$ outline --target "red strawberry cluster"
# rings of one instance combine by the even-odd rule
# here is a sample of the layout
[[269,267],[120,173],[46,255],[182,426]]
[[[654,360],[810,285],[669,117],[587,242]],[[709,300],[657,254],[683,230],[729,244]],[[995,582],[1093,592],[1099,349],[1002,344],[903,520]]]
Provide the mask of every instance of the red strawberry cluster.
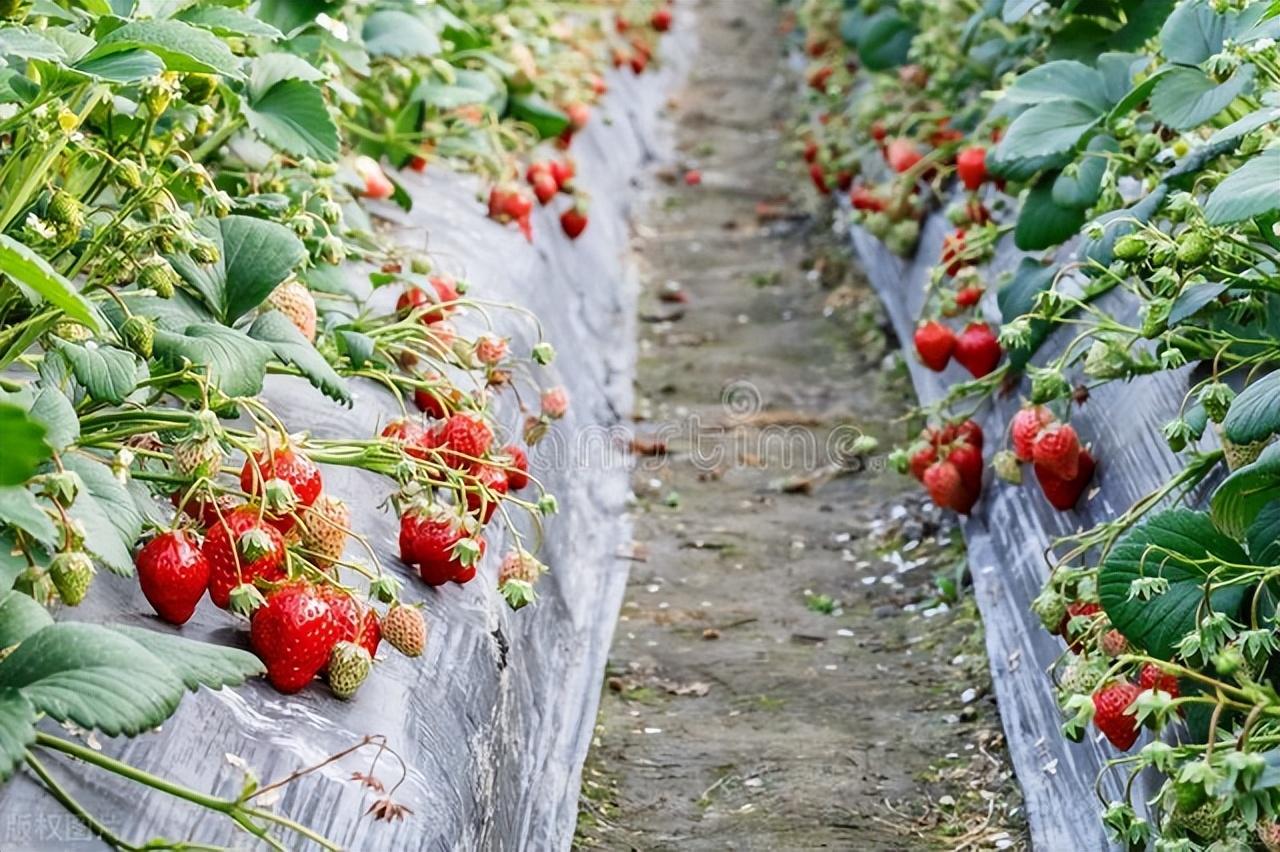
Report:
[[295,580],[276,587],[268,593],[264,603],[254,611],[250,623],[250,644],[266,665],[268,681],[279,691],[288,694],[300,691],[320,674],[328,671],[335,647],[341,642],[350,642],[363,649],[371,662],[376,655],[381,639],[381,626],[375,610],[336,587]]
[[1013,452],[1019,461],[1033,463],[1036,478],[1046,498],[1053,507],[1061,511],[1069,511],[1075,507],[1094,475],[1096,464],[1088,449],[1082,446],[1075,430],[1070,424],[1062,423],[1045,406],[1030,406],[1020,410],[1013,419],[1010,429]]
[[984,322],[970,322],[958,336],[948,326],[937,320],[930,320],[920,324],[915,331],[914,342],[919,359],[930,369],[939,372],[945,369],[953,358],[976,378],[981,378],[991,373],[999,363],[1004,353],[992,326]]
[[935,504],[967,515],[981,496],[984,469],[983,456],[983,434],[980,426],[971,419],[961,423],[923,430],[919,439],[909,450],[908,463],[911,474],[925,486]]
[[488,201],[488,214],[490,218],[502,224],[515,223],[527,240],[532,242],[532,229],[531,218],[533,207],[533,202],[520,187],[513,184],[501,184],[491,189]]

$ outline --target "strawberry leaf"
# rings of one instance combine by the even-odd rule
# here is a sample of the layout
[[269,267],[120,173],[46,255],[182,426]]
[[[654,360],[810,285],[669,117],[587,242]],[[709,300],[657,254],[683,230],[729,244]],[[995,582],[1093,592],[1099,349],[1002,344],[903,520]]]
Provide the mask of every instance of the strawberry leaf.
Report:
[[109,465],[103,461],[84,455],[68,454],[63,457],[64,468],[78,475],[84,486],[69,509],[69,514],[85,527],[85,548],[112,571],[123,576],[133,576],[134,568],[130,549],[142,532],[144,519],[127,489],[114,476]]
[[1267,504],[1280,498],[1280,444],[1272,444],[1254,462],[1235,471],[1218,486],[1211,498],[1211,510],[1214,524],[1221,530],[1229,535],[1241,537]]
[[6,781],[12,774],[16,766],[23,760],[26,749],[35,739],[36,710],[18,690],[11,688],[0,688],[0,782]]
[[32,493],[22,486],[7,486],[0,489],[0,521],[25,532],[38,542],[51,550],[57,545],[59,538],[58,529]]
[[1267,504],[1258,514],[1246,533],[1246,538],[1253,563],[1260,566],[1269,567],[1280,565],[1280,498]]
[[137,642],[102,626],[76,623],[52,624],[26,638],[0,665],[0,690],[18,689],[32,707],[58,721],[67,721],[112,735],[136,735],[159,725],[174,712],[183,694],[184,683],[171,668]]
[[276,358],[282,362],[296,367],[317,388],[335,401],[351,404],[351,397],[345,383],[329,363],[301,333],[285,315],[273,309],[260,316],[249,329],[249,336],[270,346]]
[[46,609],[25,593],[10,590],[0,595],[0,651],[18,644],[29,636],[52,624],[53,620]]
[[182,334],[158,328],[155,333],[154,347],[156,355],[174,363],[186,360],[199,369],[206,370],[211,380],[222,393],[232,397],[254,395],[261,391],[267,363],[271,355],[269,348],[236,329],[214,323],[198,323],[187,327]]
[[55,347],[68,362],[76,379],[93,398],[113,403],[122,403],[135,388],[139,378],[138,361],[131,352],[114,347],[95,344],[88,346],[56,339]]
[[5,451],[0,458],[0,486],[18,485],[30,478],[51,455],[51,449],[45,439],[45,427],[31,418],[20,406],[0,402],[0,434],[5,435]]
[[[1159,658],[1171,660],[1179,641],[1196,627],[1198,618],[1204,615],[1205,583],[1210,569],[1221,562],[1244,564],[1249,561],[1238,543],[1215,528],[1207,514],[1176,508],[1152,516],[1129,532],[1113,549],[1100,569],[1098,586],[1101,603],[1112,624],[1134,645]],[[1215,591],[1210,598],[1212,609],[1234,615],[1244,596],[1244,588],[1236,586]],[[1134,581],[1159,577],[1164,588],[1145,597],[1134,595]]]
[[249,678],[263,673],[265,669],[258,657],[244,650],[191,640],[170,634],[132,626],[112,625],[110,629],[134,641],[166,663],[183,682],[188,690],[195,691],[201,686],[217,689],[227,686],[239,685]]
[[1234,399],[1223,423],[1224,431],[1228,438],[1239,444],[1249,444],[1280,432],[1280,370],[1257,380],[1246,388]]

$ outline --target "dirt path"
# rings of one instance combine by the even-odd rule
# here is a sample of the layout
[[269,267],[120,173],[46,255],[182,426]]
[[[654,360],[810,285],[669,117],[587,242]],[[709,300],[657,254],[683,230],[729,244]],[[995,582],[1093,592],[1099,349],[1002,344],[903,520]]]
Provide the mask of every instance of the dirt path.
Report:
[[636,250],[645,282],[637,395],[637,449],[660,453],[642,458],[635,475],[635,561],[612,652],[598,735],[585,772],[578,845],[616,849],[895,849],[1021,846],[1015,788],[1004,760],[976,621],[969,606],[937,607],[935,575],[952,573],[962,553],[949,527],[873,454],[860,472],[802,486],[863,434],[891,442],[891,421],[905,410],[907,379],[889,363],[873,297],[839,259],[845,256],[826,228],[805,212],[800,177],[785,168],[788,112],[798,104],[777,36],[777,10],[772,0],[706,0],[698,5],[700,49],[687,88],[672,103],[679,155],[704,173],[701,187],[665,176],[637,226]]

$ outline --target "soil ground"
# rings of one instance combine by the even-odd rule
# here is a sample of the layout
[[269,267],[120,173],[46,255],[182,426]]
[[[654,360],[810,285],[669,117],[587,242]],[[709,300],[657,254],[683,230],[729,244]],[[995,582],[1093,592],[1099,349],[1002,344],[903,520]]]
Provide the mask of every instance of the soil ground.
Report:
[[[944,593],[962,569],[963,550],[950,523],[884,464],[886,449],[901,436],[911,387],[883,333],[877,304],[814,203],[795,167],[787,129],[801,103],[778,31],[778,9],[771,0],[708,0],[695,4],[700,47],[686,86],[670,104],[681,167],[657,176],[636,227],[635,252],[643,279],[636,417],[635,533],[630,584],[613,644],[595,743],[584,773],[577,847],[616,849],[842,849],[1021,848],[1026,842],[982,651],[980,624],[970,604]],[[878,439],[881,449],[853,459],[860,435]],[[702,184],[690,187],[680,178],[689,166],[702,170]]]

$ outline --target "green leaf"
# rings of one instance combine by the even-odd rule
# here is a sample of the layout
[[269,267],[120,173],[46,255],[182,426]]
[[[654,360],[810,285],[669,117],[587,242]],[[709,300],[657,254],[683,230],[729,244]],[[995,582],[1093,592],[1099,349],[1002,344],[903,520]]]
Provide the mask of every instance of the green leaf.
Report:
[[145,520],[126,487],[116,479],[107,461],[81,454],[67,454],[62,460],[65,468],[79,476],[84,486],[69,510],[70,514],[86,526],[86,549],[116,573],[126,576],[133,576],[131,549],[141,535]]
[[[1003,323],[1007,323],[1032,311],[1039,294],[1051,288],[1059,270],[1057,266],[1045,266],[1034,258],[1024,257],[1015,271],[1013,277],[997,294],[997,301]],[[1026,345],[1012,348],[1007,352],[1012,369],[1022,370],[1051,331],[1051,324],[1042,319],[1033,319],[1031,323],[1031,336]]]
[[1097,202],[1101,192],[1102,181],[1107,169],[1107,160],[1103,153],[1119,151],[1119,145],[1113,137],[1106,135],[1099,135],[1091,139],[1086,149],[1089,153],[1085,154],[1078,163],[1074,174],[1070,175],[1065,171],[1059,174],[1052,185],[1052,200],[1057,206],[1071,208],[1089,208]]
[[217,689],[241,684],[249,678],[263,673],[266,669],[256,655],[240,649],[186,639],[175,635],[127,625],[111,625],[110,629],[132,640],[161,660],[181,679],[188,690],[195,691],[201,686]]
[[557,138],[569,125],[570,119],[567,114],[537,94],[512,96],[508,105],[509,113],[517,119],[532,125],[542,139]]
[[176,18],[187,23],[212,31],[221,36],[240,36],[264,38],[273,41],[280,39],[284,36],[277,28],[264,21],[237,9],[220,5],[201,5],[181,11]]
[[148,50],[130,49],[84,60],[72,66],[72,70],[98,80],[128,85],[159,75],[165,68],[164,60]]
[[455,72],[454,84],[448,84],[436,79],[425,80],[417,86],[411,94],[410,99],[443,111],[471,105],[486,105],[501,113],[506,107],[506,89],[492,74],[476,70],[460,69]]
[[1254,65],[1241,65],[1223,84],[1217,84],[1199,69],[1189,68],[1173,68],[1161,78],[1151,93],[1150,102],[1152,113],[1163,123],[1177,130],[1188,130],[1209,121],[1250,88],[1254,77]]
[[1265,149],[1227,176],[1211,193],[1205,205],[1205,219],[1212,225],[1231,224],[1280,210],[1280,192],[1276,191],[1275,181],[1280,172],[1280,146]]
[[59,544],[60,534],[52,520],[31,492],[20,486],[0,487],[0,521],[25,532],[46,548],[53,549]]
[[438,29],[418,15],[394,9],[383,9],[368,15],[362,28],[362,38],[369,55],[373,57],[418,58],[427,58],[437,55],[441,50]]
[[258,316],[249,331],[249,336],[270,346],[276,358],[286,364],[291,364],[300,370],[312,384],[332,399],[350,404],[351,397],[345,383],[332,367],[285,315],[275,309]]
[[24,408],[8,403],[0,403],[0,435],[4,436],[4,452],[0,456],[0,486],[18,485],[25,482],[36,473],[40,465],[51,457],[52,449],[45,440],[46,429],[42,424],[30,418]]
[[12,589],[14,582],[28,567],[24,554],[17,547],[16,531],[10,530],[0,530],[0,592],[6,592]]
[[1086,211],[1081,208],[1062,207],[1054,202],[1053,195],[1054,180],[1049,176],[1037,183],[1026,196],[1015,227],[1015,246],[1024,251],[1034,251],[1054,247],[1078,233],[1086,218]]
[[1280,498],[1280,444],[1272,444],[1252,463],[1235,471],[1219,484],[1211,498],[1210,504],[1213,521],[1218,528],[1229,535],[1241,538],[1263,508],[1269,503]]
[[1253,564],[1264,567],[1273,567],[1280,566],[1280,499],[1269,503],[1260,510],[1257,516],[1246,532],[1245,537]]
[[197,264],[186,254],[176,254],[168,258],[184,280],[196,290],[225,322],[230,323],[261,304],[274,289],[299,266],[307,255],[306,248],[289,228],[272,221],[239,215],[232,215],[219,219],[206,218],[197,221],[196,228],[219,248],[219,260],[212,264]]
[[6,781],[13,773],[17,765],[24,760],[27,747],[35,740],[36,710],[18,690],[11,688],[0,688],[0,782]]
[[337,335],[340,347],[356,370],[373,361],[376,343],[372,338],[362,333],[349,330],[338,330]]
[[45,608],[28,595],[20,592],[10,590],[0,593],[0,650],[6,649],[18,644],[34,633],[53,623],[53,619]]
[[891,9],[887,8],[877,12],[867,19],[857,44],[858,56],[865,68],[874,71],[882,71],[902,65],[907,61],[912,41],[918,32],[910,20]]
[[60,45],[41,34],[22,26],[7,26],[0,29],[0,54],[26,59],[40,59],[61,62],[67,59],[66,53]]
[[1233,400],[1223,424],[1224,432],[1229,439],[1238,444],[1248,444],[1262,440],[1275,433],[1280,433],[1280,370],[1265,376],[1249,385]]
[[1054,155],[1072,151],[1086,134],[1099,123],[1101,116],[1089,105],[1074,100],[1062,101],[1044,102],[1028,109],[1015,119],[997,147],[1002,158],[1021,159]]
[[80,432],[79,420],[69,400],[55,388],[45,387],[35,393],[28,413],[30,417],[45,427],[45,441],[56,451],[61,451],[72,444],[79,438]]
[[1215,283],[1204,283],[1188,287],[1181,292],[1175,300],[1171,308],[1167,323],[1169,327],[1173,327],[1192,317],[1207,305],[1215,301],[1221,294],[1227,290],[1227,285]]
[[[1197,626],[1197,616],[1204,602],[1204,585],[1208,571],[1219,560],[1243,565],[1249,561],[1238,544],[1218,531],[1204,513],[1175,509],[1153,515],[1133,529],[1118,542],[1100,568],[1098,588],[1102,606],[1113,625],[1134,645],[1160,659],[1172,659],[1178,642]],[[1234,586],[1214,592],[1210,601],[1213,610],[1235,615],[1245,592],[1241,586]],[[1131,584],[1135,579],[1160,577],[1168,582],[1168,590],[1147,599],[1130,598]]]
[[1018,22],[1028,14],[1038,4],[1038,0],[1003,0],[1003,6],[1001,12],[1001,17],[1005,24],[1012,24]]
[[1212,145],[1227,141],[1237,140],[1251,132],[1274,122],[1280,119],[1280,108],[1274,107],[1265,107],[1251,112],[1240,119],[1217,131],[1210,137],[1207,144]]
[[360,298],[350,279],[344,272],[342,267],[329,264],[318,264],[303,271],[301,275],[308,288],[317,293],[350,297],[354,300]]
[[1107,43],[1110,48],[1120,50],[1135,50],[1141,47],[1149,38],[1157,33],[1170,14],[1177,0],[1140,0],[1140,2],[1126,4],[1125,15],[1126,21],[1124,25],[1110,36]]
[[93,343],[85,345],[59,340],[54,344],[70,366],[76,379],[94,399],[114,403],[122,403],[136,387],[138,379],[138,362],[133,353],[122,349]]
[[127,23],[98,40],[99,44],[89,55],[88,59],[97,59],[123,50],[138,49],[150,51],[162,59],[167,69],[180,72],[214,73],[237,79],[241,78],[240,61],[221,39],[206,30],[178,20],[143,20]]
[[1169,61],[1185,65],[1198,65],[1221,50],[1229,21],[1227,16],[1216,13],[1205,0],[1192,0],[1180,4],[1167,19],[1160,33],[1161,51]]
[[37,709],[59,722],[70,722],[111,735],[136,735],[162,724],[176,709],[184,692],[184,683],[170,667],[137,642],[109,628],[97,625],[65,622],[51,625],[25,639],[0,665],[0,688],[17,689]]
[[289,79],[278,82],[251,104],[244,105],[243,110],[249,125],[261,139],[280,151],[298,157],[310,157],[325,162],[335,161],[339,152],[339,140],[337,128],[330,117],[321,91],[314,84],[298,79]]
[[272,354],[269,347],[249,337],[239,330],[215,323],[200,323],[189,326],[180,333],[157,328],[155,336],[155,351],[157,356],[176,364],[186,360],[196,367],[207,371],[213,384],[229,397],[253,396],[261,391],[267,363]]
[[47,261],[36,252],[6,234],[0,234],[0,273],[11,279],[29,294],[33,293],[63,311],[71,318],[96,332],[101,330],[102,326],[96,310],[75,288],[71,283],[49,265]]
[[1092,107],[1095,115],[1108,110],[1111,106],[1104,77],[1100,72],[1080,62],[1071,60],[1059,60],[1040,65],[1018,76],[1003,97],[1004,102],[1016,104],[1039,105],[1057,101],[1073,101]]
[[319,69],[300,57],[289,53],[277,52],[259,56],[254,60],[250,74],[249,89],[251,101],[259,98],[279,82],[292,79],[313,82],[324,80],[325,76]]

